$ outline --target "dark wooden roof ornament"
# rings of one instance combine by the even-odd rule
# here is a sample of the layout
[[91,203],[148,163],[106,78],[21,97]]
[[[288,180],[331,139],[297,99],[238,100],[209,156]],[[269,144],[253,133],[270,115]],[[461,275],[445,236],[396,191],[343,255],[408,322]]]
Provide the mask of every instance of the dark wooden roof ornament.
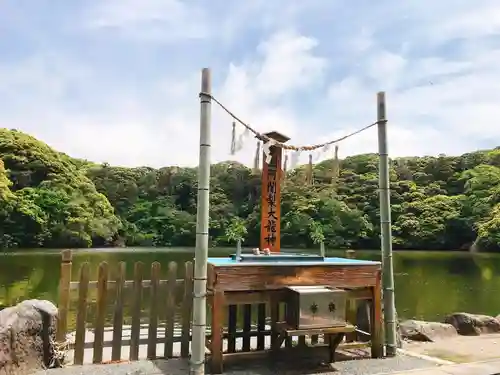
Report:
[[275,140],[278,142],[283,143],[284,143],[291,139],[290,138],[276,131],[270,131],[272,132],[264,133],[263,135]]

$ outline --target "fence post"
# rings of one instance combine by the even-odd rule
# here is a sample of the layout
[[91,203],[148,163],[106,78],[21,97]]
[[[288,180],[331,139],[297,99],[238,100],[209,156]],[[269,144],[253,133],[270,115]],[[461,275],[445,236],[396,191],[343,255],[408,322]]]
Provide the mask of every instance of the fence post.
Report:
[[[181,357],[185,358],[189,357],[189,349],[190,331],[193,329],[190,327],[192,319],[193,311],[193,262],[186,262],[185,265],[184,288],[184,299],[182,305],[182,321],[181,336],[182,334],[181,343]],[[192,344],[192,335],[191,331],[191,344]]]
[[58,309],[58,316],[56,338],[58,342],[66,342],[67,326],[70,298],[70,289],[72,266],[72,250],[64,250],[61,254],[61,267],[59,288]]

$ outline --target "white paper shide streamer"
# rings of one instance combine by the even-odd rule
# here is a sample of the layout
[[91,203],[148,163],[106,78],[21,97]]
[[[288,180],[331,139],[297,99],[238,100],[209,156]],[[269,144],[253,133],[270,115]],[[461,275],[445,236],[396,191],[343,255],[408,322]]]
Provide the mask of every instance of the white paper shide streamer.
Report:
[[326,145],[314,151],[313,156],[313,163],[316,163],[326,155],[329,151],[331,147],[331,144],[326,144]]
[[270,147],[271,147],[276,144],[276,141],[273,139],[269,139],[268,141],[263,144],[263,152],[265,155],[266,156],[265,161],[268,165],[271,162],[272,158]]
[[235,154],[243,149],[245,141],[248,137],[250,135],[250,131],[246,126],[244,131],[237,138],[236,135],[236,125],[234,121],[233,124],[232,130],[231,147],[231,155],[235,155]]
[[299,150],[298,150],[291,153],[290,164],[290,170],[291,170],[295,169],[298,165],[300,160],[301,151]]
[[245,127],[245,130],[239,135],[237,140],[235,144],[235,152],[238,152],[242,150],[244,146],[244,144],[246,140],[250,135],[250,131],[249,129]]

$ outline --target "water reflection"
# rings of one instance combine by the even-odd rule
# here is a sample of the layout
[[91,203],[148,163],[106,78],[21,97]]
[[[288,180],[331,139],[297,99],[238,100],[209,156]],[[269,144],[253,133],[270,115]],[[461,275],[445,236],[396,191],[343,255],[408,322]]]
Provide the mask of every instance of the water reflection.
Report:
[[[400,317],[434,320],[440,320],[446,314],[453,311],[463,311],[495,315],[500,314],[500,300],[493,297],[500,293],[500,255],[432,252],[397,252],[394,256],[397,310]],[[60,255],[58,251],[37,251],[0,255],[0,304],[11,305],[28,298],[39,298],[57,301],[60,266]],[[74,252],[72,280],[78,281],[78,271],[82,263],[90,262],[91,279],[96,281],[99,262],[106,261],[110,264],[110,279],[114,278],[118,262],[123,261],[127,262],[127,279],[132,279],[134,262],[142,260],[148,270],[152,262],[159,261],[162,265],[162,278],[166,278],[168,262],[175,261],[181,264],[193,258],[193,249],[109,249],[104,250],[79,250]],[[380,260],[380,252],[358,252],[356,257],[371,260]],[[75,304],[77,292],[73,291],[70,324],[73,325],[76,317]],[[227,256],[232,250],[210,249],[210,256]],[[149,299],[149,292],[145,289],[143,317],[147,319]],[[111,290],[108,319],[111,319],[114,292]],[[95,306],[89,306],[89,322],[93,320]],[[343,253],[331,251],[328,255],[337,257]],[[178,275],[182,278],[183,267],[178,267]],[[95,293],[91,293],[90,299],[95,301]],[[166,313],[162,309],[161,318]],[[127,311],[131,306],[125,306]]]

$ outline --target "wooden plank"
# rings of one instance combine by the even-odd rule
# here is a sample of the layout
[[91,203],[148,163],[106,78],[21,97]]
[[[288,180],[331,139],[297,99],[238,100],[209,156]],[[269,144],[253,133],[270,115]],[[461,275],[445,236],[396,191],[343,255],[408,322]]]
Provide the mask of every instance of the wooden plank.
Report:
[[257,336],[257,350],[264,350],[265,346],[265,334],[264,334],[266,323],[266,304],[258,304],[257,311],[257,328],[258,332],[262,332]]
[[190,333],[191,329],[192,310],[193,300],[193,262],[186,262],[185,265],[184,290],[184,293],[182,305],[182,328],[181,351],[181,357],[185,358],[189,357]]
[[170,262],[168,266],[168,280],[171,281],[167,284],[166,299],[166,316],[165,335],[164,358],[173,358],[174,327],[175,320],[176,302],[176,288],[177,266],[177,262]]
[[355,329],[355,327],[351,325],[340,326],[336,327],[320,328],[300,329],[296,329],[290,328],[285,324],[279,324],[278,329],[289,337],[292,336],[297,336],[317,334],[329,334],[344,333],[353,332]]
[[209,290],[213,291],[215,289],[216,279],[216,275],[215,268],[212,263],[208,263],[207,266],[207,290]]
[[124,310],[124,295],[123,291],[124,287],[124,283],[126,275],[126,266],[125,262],[118,262],[118,270],[116,276],[116,281],[114,310],[113,317],[113,326],[112,349],[111,360],[116,361],[121,360],[122,338],[123,322],[124,318],[123,314]]
[[273,252],[280,252],[281,247],[280,242],[281,236],[280,232],[281,210],[281,169],[282,149],[279,147],[271,147],[270,150],[272,157],[270,163],[263,163],[261,178],[261,217],[260,240],[260,249],[268,248]]
[[372,320],[372,315],[373,305],[372,300],[362,300],[357,306],[356,316],[357,336],[357,341],[363,342],[370,341],[371,335],[369,332],[371,332]]
[[[108,280],[108,290],[116,288],[116,281],[114,280]],[[77,281],[72,281],[70,284],[70,289],[73,290],[77,290],[79,282]],[[132,280],[126,280],[124,284],[125,288],[129,288],[134,286],[133,285],[134,281]],[[143,280],[143,288],[147,288],[151,287],[151,280]],[[97,287],[97,281],[90,281],[89,284],[89,289],[96,289]],[[167,285],[168,281],[169,280],[160,280],[159,284],[162,286]],[[177,285],[182,285],[184,284],[184,280],[182,279],[177,279],[176,282]]]
[[[282,303],[282,305],[281,312],[282,310],[281,322],[287,321],[286,320],[287,310],[289,307],[287,303],[285,302],[286,303]],[[285,337],[285,348],[287,348],[289,349],[293,347],[293,338],[291,335]]]
[[103,261],[99,266],[98,272],[97,305],[94,333],[93,363],[96,364],[102,363],[103,357],[104,326],[105,324],[107,301],[107,284],[109,271],[107,262]]
[[345,349],[343,350],[350,349],[357,349],[366,348],[371,346],[371,342],[351,342],[347,343],[339,344],[338,349]]
[[59,285],[58,312],[58,316],[56,332],[56,340],[62,343],[66,342],[67,328],[67,324],[70,300],[70,287],[72,267],[72,250],[64,250],[61,254],[61,265]]
[[159,262],[153,262],[151,266],[151,278],[150,299],[149,320],[148,339],[147,354],[147,358],[151,360],[156,359],[156,348],[158,325],[159,287],[159,283],[161,271],[161,266]]
[[372,292],[371,287],[366,287],[364,288],[350,289],[346,289],[348,293],[348,294],[347,298],[351,300],[371,300],[372,298]]
[[292,266],[272,266],[248,265],[244,266],[218,266],[214,268],[216,273],[214,288],[226,291],[241,291],[245,290],[254,291],[259,291],[281,289],[289,285],[321,285],[332,286],[342,288],[352,288],[372,286],[376,285],[376,274],[380,269],[380,265],[314,265]]
[[[346,342],[339,344],[338,349],[345,350],[359,349],[366,348],[370,347],[371,343],[369,342],[353,342],[345,343]],[[329,346],[328,343],[319,343],[309,346],[312,348],[325,347]]]
[[[357,305],[356,300],[351,299],[347,299],[346,310],[346,319],[349,323],[353,325],[357,325]],[[350,333],[346,335],[346,342],[352,342],[356,341],[357,335],[355,332],[354,333]]]
[[[349,298],[358,299],[371,299],[371,290],[368,288],[362,288],[358,289],[352,289],[353,295]],[[242,304],[247,303],[262,303],[269,302],[266,296],[265,292],[262,292],[258,298],[259,294],[255,296],[251,294],[247,295],[248,300],[244,300],[238,303]],[[70,290],[78,290],[79,281],[72,281],[70,284]],[[116,288],[116,282],[113,280],[108,280],[108,290]],[[97,289],[97,281],[89,281],[89,289]],[[127,288],[133,287],[133,280],[126,280],[124,285],[126,289]],[[149,288],[151,285],[151,280],[143,280],[143,288]],[[184,284],[184,279],[177,279],[176,284],[180,286]],[[168,280],[160,280],[160,286],[164,286],[168,284]],[[208,285],[210,289],[212,289],[212,285],[210,275]],[[243,294],[241,298],[246,298]],[[259,291],[254,291],[257,293]],[[250,301],[249,299],[253,299]]]
[[213,296],[212,311],[211,328],[212,332],[211,339],[211,369],[213,374],[219,374],[223,373],[223,344],[222,339],[223,319],[224,309],[223,311],[224,301],[224,292],[216,290]]
[[381,278],[381,272],[379,272],[377,276],[377,284],[373,288],[373,304],[371,314],[371,354],[372,358],[383,358],[383,349],[384,343],[382,331],[383,333],[382,301]]
[[[255,330],[249,333],[250,337],[258,337],[262,332],[266,336],[271,336],[271,330],[265,330],[261,332]],[[147,345],[148,341],[148,337],[144,338],[139,338],[139,345]],[[113,342],[112,340],[108,340],[103,342],[103,347],[112,347]],[[131,343],[131,339],[122,339],[122,346],[129,346]],[[239,331],[234,334],[236,338],[241,338],[245,335],[243,331]],[[87,349],[93,348],[93,342],[87,342],[84,344],[84,348]],[[182,336],[173,336],[173,343],[181,342]],[[161,336],[157,338],[157,344],[164,343],[165,337]],[[228,339],[230,334],[226,331],[222,336],[223,339]],[[211,334],[207,335],[207,340],[210,340]],[[70,345],[70,349],[74,349],[74,345]],[[192,338],[190,335],[189,337],[190,341]]]
[[76,328],[74,350],[74,365],[82,365],[84,360],[85,333],[86,333],[87,306],[88,300],[88,286],[90,275],[90,267],[88,262],[82,264],[80,269],[79,286],[80,286],[78,296],[77,309]]
[[271,331],[271,349],[273,352],[279,349],[279,346],[277,345],[279,333],[278,335],[278,326],[280,305],[279,300],[272,300],[270,306]]
[[237,321],[237,305],[229,305],[228,308],[228,347],[227,352],[230,353],[234,353],[236,350],[236,343]]
[[141,262],[136,262],[134,266],[134,275],[133,298],[131,316],[131,341],[130,346],[129,359],[132,361],[138,360],[139,347],[140,331],[141,306],[142,300],[142,289],[143,272],[144,264]]
[[225,305],[256,304],[264,304],[269,303],[273,300],[285,301],[286,296],[286,292],[283,290],[271,290],[267,291],[225,291]]
[[250,337],[252,318],[252,305],[248,304],[247,304],[243,306],[243,334],[244,334],[242,342],[242,351],[250,351]]
[[[250,291],[246,290],[242,291],[225,291],[225,305],[231,305],[269,303],[273,300],[286,301],[286,292],[282,288],[277,290],[255,291]],[[372,296],[371,286],[366,288],[350,289],[347,290],[348,294],[346,298],[360,300],[371,300]]]
[[[224,354],[224,360],[233,361],[240,359],[255,359],[253,360],[268,358],[270,354],[275,354],[274,350],[270,349],[262,351],[238,352],[232,353],[228,353]],[[287,355],[293,356],[296,352],[301,358],[307,353],[311,353],[311,356],[316,351],[317,347],[327,347],[329,344],[318,344],[318,346],[309,348],[310,347],[303,348],[295,347],[291,349],[287,349]],[[350,343],[348,344],[340,344],[336,349],[355,349],[362,348],[366,347],[366,343]]]

